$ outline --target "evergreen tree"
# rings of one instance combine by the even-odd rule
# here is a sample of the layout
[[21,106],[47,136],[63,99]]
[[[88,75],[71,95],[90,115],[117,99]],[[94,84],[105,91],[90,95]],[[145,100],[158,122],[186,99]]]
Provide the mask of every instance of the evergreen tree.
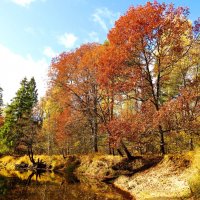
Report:
[[3,105],[3,93],[2,95],[3,90],[0,86],[0,128],[3,124],[4,120],[2,113],[3,113],[2,109]]
[[10,105],[8,105],[5,111],[5,121],[4,125],[1,130],[1,132],[6,143],[10,150],[20,153],[21,150],[26,150],[26,147],[30,148],[30,145],[32,149],[33,140],[36,133],[36,128],[33,113],[33,109],[37,102],[37,94],[36,83],[33,77],[29,82],[26,77],[21,81],[19,90],[16,92],[16,96],[12,99],[12,101]]
[[2,112],[3,100],[3,96],[2,92],[3,94],[3,90],[0,86],[0,116],[2,116]]

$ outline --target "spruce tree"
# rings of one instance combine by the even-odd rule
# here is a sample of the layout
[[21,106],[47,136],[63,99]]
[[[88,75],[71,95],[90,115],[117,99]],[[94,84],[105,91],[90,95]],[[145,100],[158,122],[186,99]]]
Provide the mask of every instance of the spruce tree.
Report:
[[16,93],[16,96],[12,99],[11,104],[10,104],[6,107],[5,114],[5,121],[4,125],[1,130],[3,136],[9,149],[14,152],[20,153],[21,150],[25,151],[27,147],[28,148],[31,147],[32,149],[32,146],[36,132],[36,128],[33,113],[33,109],[37,102],[37,94],[36,83],[33,77],[29,82],[26,77],[20,82],[20,87]]
[[3,100],[3,90],[0,86],[0,116],[2,116],[2,112]]

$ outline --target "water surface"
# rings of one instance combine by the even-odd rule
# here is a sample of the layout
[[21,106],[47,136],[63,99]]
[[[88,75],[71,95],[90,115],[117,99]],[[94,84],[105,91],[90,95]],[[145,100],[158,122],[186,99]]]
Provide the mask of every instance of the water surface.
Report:
[[114,188],[110,185],[93,179],[86,179],[85,177],[79,178],[79,179],[72,174],[59,174],[50,173],[36,174],[27,171],[22,173],[18,172],[13,172],[9,175],[7,172],[7,176],[0,175],[0,199],[3,200],[127,200],[131,198],[126,196]]

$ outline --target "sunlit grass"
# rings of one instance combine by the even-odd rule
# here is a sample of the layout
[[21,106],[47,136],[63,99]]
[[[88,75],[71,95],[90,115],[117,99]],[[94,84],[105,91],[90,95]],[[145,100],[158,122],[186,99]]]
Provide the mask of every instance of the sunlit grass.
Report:
[[80,157],[81,163],[80,167],[77,170],[78,173],[81,173],[89,175],[92,177],[97,177],[101,178],[110,176],[114,176],[116,172],[112,169],[112,166],[118,163],[122,160],[122,157],[118,156],[107,155],[97,154],[90,154],[88,155],[82,156]]
[[[196,149],[195,151],[191,151],[183,154],[177,154],[175,155],[171,154],[164,157],[163,161],[153,168],[144,173],[142,172],[138,174],[137,178],[138,182],[136,187],[141,188],[142,184],[146,184],[146,180],[150,178],[151,182],[156,184],[157,182],[164,187],[168,188],[170,192],[165,195],[170,194],[171,196],[179,194],[179,196],[185,197],[191,195],[190,190],[196,194],[200,194],[200,149]],[[97,178],[101,181],[101,178],[110,177],[117,175],[115,170],[112,169],[112,166],[120,162],[123,158],[119,156],[106,155],[98,154],[88,154],[90,155],[75,156],[71,156],[71,158],[75,157],[75,160],[80,160],[80,166],[76,170],[76,172],[85,176]],[[27,180],[30,175],[31,175],[32,171],[26,171],[22,173],[15,171],[15,164],[27,163],[30,167],[32,164],[28,156],[27,155],[22,157],[18,157],[6,156],[0,159],[0,175],[8,177],[12,177],[16,176],[23,180]],[[70,165],[75,161],[70,161],[70,156],[68,157],[65,159],[60,155],[54,155],[50,156],[46,155],[35,155],[34,157],[35,161],[40,160],[44,162],[49,166],[51,165],[52,170],[56,167],[63,165],[64,167],[63,169],[68,169]],[[61,177],[53,173],[49,173],[37,177],[37,181],[44,182],[51,182],[60,183],[63,181],[63,177]],[[147,188],[140,191],[140,196],[151,197],[153,188],[149,189]],[[129,179],[124,176],[126,180],[122,181],[126,184],[129,184]],[[173,189],[169,189],[171,184],[175,184]],[[157,193],[156,189],[155,187],[154,195],[155,197]],[[35,174],[32,178],[32,180],[36,180]],[[161,185],[158,193],[159,195],[161,191]],[[184,187],[188,184],[189,188]],[[62,171],[66,174],[66,170]],[[95,188],[91,188],[91,189],[95,191]],[[179,186],[179,188],[174,188]],[[134,181],[135,179],[130,181]]]
[[[26,154],[25,156],[19,157],[7,156],[3,156],[5,157],[0,158],[0,168],[6,168],[8,170],[15,170],[15,165],[18,164],[25,163],[31,166],[32,164],[28,156]],[[51,166],[51,169],[54,169],[54,167],[63,163],[65,163],[65,161],[61,155],[55,155],[51,156],[43,155],[38,155],[34,156],[34,158],[37,163],[38,159],[43,161],[44,162],[49,166]]]
[[165,155],[162,161],[155,166],[145,171],[140,172],[130,177],[125,176],[121,176],[115,181],[115,185],[121,189],[126,191],[130,193],[138,199],[151,199],[155,198],[160,199],[168,198],[170,199],[177,198],[181,198],[200,197],[200,149],[196,149],[195,151],[191,151],[186,153],[178,154],[173,154]]
[[26,155],[21,157],[20,157],[16,159],[15,160],[15,164],[18,164],[25,163],[29,165],[31,165],[32,164],[28,156]]
[[198,148],[193,152],[189,152],[188,155],[188,157],[189,155],[192,161],[192,164],[190,168],[186,174],[186,175],[188,178],[188,182],[190,186],[191,191],[193,194],[194,192],[196,196],[197,194],[199,198],[200,196],[200,148]]
[[15,169],[15,165],[16,161],[14,157],[10,156],[6,156],[0,159],[0,168],[6,168],[8,170],[14,170]]

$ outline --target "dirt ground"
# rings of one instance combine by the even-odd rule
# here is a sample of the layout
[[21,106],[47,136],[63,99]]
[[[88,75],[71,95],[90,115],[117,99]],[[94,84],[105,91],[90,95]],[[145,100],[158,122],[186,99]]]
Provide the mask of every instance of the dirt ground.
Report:
[[[183,155],[170,156],[170,155],[164,157],[164,158],[160,163],[153,167],[149,169],[142,172],[139,172],[129,177],[127,176],[121,176],[115,180],[114,185],[122,190],[130,193],[136,200],[151,199],[168,199],[172,200],[185,198],[187,199],[195,195],[193,194],[198,192],[200,184],[200,171],[199,167],[200,161],[200,152],[191,152]],[[191,198],[194,199],[199,199],[197,198]]]

